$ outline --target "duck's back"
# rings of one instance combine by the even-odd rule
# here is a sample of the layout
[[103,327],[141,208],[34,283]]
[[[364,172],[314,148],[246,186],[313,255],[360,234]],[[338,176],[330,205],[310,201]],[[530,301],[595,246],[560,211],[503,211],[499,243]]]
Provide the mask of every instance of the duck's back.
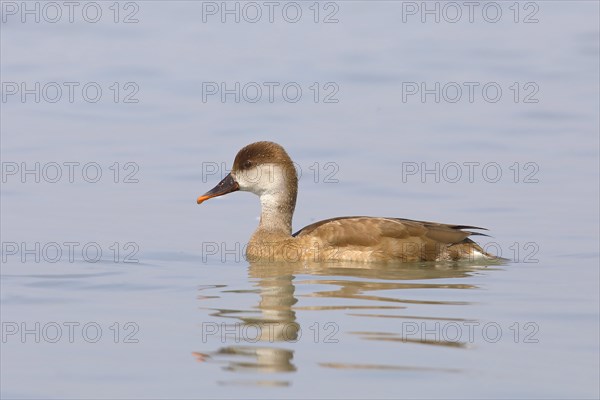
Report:
[[466,260],[480,257],[494,258],[487,254],[474,242],[467,237],[478,233],[463,229],[484,229],[470,226],[444,224],[395,218],[387,218],[358,216],[334,218],[317,222],[302,229],[293,235],[297,241],[308,244],[319,251],[318,258],[345,261],[400,261],[405,262],[455,260]]

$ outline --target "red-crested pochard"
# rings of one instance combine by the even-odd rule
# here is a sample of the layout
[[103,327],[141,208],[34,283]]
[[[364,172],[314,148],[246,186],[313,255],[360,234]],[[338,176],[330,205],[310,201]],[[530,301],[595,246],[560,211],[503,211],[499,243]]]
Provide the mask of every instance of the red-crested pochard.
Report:
[[215,187],[197,199],[198,205],[208,199],[239,190],[251,192],[259,196],[262,210],[258,228],[251,237],[247,247],[246,254],[249,261],[317,261],[400,262],[497,259],[467,237],[480,234],[469,230],[474,229],[485,229],[463,225],[453,225],[396,218],[358,216],[333,218],[313,223],[292,235],[292,218],[296,204],[298,181],[296,170],[289,155],[281,146],[273,142],[261,141],[246,146],[237,153],[231,172]]

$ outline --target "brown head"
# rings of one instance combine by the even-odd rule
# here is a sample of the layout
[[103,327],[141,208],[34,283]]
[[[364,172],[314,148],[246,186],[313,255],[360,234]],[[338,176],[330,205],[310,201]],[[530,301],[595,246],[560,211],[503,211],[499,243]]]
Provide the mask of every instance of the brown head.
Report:
[[288,154],[280,145],[273,142],[263,141],[250,144],[241,149],[236,155],[231,172],[215,187],[197,199],[198,204],[210,198],[219,196],[239,190],[255,193],[261,198],[262,205],[293,213],[296,203],[298,179],[294,165]]

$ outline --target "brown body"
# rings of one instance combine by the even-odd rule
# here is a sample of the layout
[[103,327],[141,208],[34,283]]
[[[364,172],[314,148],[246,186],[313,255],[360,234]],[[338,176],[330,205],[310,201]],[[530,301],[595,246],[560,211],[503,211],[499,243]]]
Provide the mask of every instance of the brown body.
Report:
[[314,223],[292,235],[291,224],[297,196],[297,177],[292,161],[283,148],[273,142],[257,142],[244,147],[236,156],[232,172],[212,190],[197,199],[199,204],[209,198],[240,190],[250,191],[260,196],[262,208],[259,226],[250,239],[247,249],[248,261],[273,262],[316,261],[402,262],[462,260],[491,259],[495,258],[484,252],[479,245],[467,238],[475,233],[467,229],[483,229],[469,226],[452,225],[395,218],[373,217],[340,217]]

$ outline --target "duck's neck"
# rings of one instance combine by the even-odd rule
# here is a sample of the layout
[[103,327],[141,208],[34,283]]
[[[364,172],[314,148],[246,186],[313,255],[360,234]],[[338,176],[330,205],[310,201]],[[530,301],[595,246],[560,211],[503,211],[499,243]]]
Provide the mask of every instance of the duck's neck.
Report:
[[296,201],[296,192],[293,190],[286,190],[273,193],[266,193],[260,196],[261,206],[261,217],[257,233],[267,234],[271,236],[283,236],[287,237],[291,236],[292,230],[292,219]]

